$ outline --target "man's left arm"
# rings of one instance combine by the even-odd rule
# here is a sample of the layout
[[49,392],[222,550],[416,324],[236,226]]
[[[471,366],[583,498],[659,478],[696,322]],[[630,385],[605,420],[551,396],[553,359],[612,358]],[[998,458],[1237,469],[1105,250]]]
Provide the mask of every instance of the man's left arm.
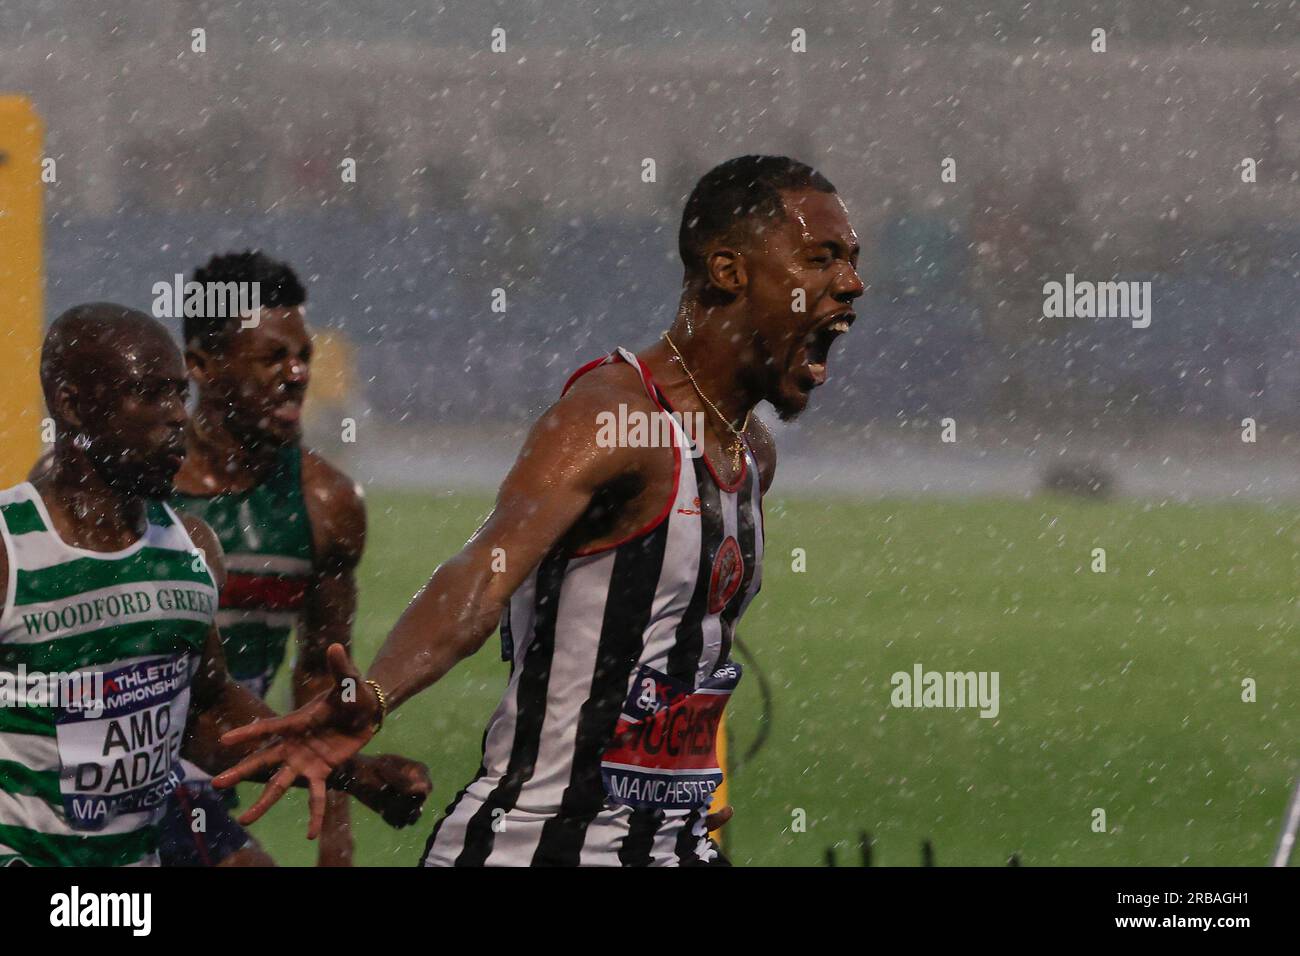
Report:
[[[209,630],[197,671],[191,684],[191,703],[182,754],[208,773],[218,774],[257,752],[263,742],[255,740],[231,746],[220,743],[220,735],[261,719],[273,718],[277,715],[264,701],[235,681],[228,671],[219,632],[215,625]],[[357,754],[338,766],[327,782],[328,791],[309,794],[313,805],[345,790],[384,818],[389,825],[398,828],[414,823],[432,787],[425,766],[395,755],[364,756]],[[196,547],[201,551],[219,592],[225,583],[224,557],[219,541],[209,527],[199,519],[183,514],[182,519]],[[249,776],[254,780],[270,778],[269,769]]]
[[[361,488],[314,453],[304,449],[302,460],[303,491],[311,526],[314,560],[297,632],[298,647],[293,674],[294,707],[299,707],[333,687],[334,680],[326,660],[326,650],[334,642],[349,647],[357,606],[356,569],[364,551],[366,519]],[[351,866],[353,849],[347,795],[333,791],[327,795],[318,864],[322,866]]]

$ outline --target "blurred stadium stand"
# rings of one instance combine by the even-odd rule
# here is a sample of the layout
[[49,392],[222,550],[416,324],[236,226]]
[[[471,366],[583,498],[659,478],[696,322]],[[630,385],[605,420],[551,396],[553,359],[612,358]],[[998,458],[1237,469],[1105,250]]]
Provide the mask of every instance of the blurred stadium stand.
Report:
[[[55,218],[47,231],[48,313],[88,299],[113,299],[148,309],[151,283],[190,270],[214,251],[259,246],[289,258],[309,283],[311,320],[343,331],[358,347],[358,376],[372,411],[389,421],[519,420],[554,395],[571,367],[616,345],[642,347],[671,320],[679,277],[672,234],[655,221],[537,221],[526,241],[497,215],[363,216],[344,210],[245,217],[139,211],[106,220]],[[1263,414],[1294,419],[1300,412],[1300,326],[1294,263],[1300,259],[1300,230],[1247,238],[1262,265],[1245,274],[1220,251],[1210,247],[1188,254],[1175,274],[1121,274],[1115,278],[1152,281],[1154,321],[1141,331],[1122,318],[1071,320],[1060,334],[1029,337],[1013,347],[991,341],[982,328],[979,301],[965,290],[966,242],[959,234],[927,235],[939,253],[913,268],[916,233],[905,224],[883,230],[875,289],[860,306],[855,334],[836,347],[831,384],[819,397],[819,417],[845,422],[967,413],[977,418],[1049,416],[1054,422],[1176,418],[1184,422]],[[1031,400],[1009,412],[995,399],[1002,370],[1013,360],[1026,377]],[[491,289],[506,289],[507,312],[491,311]]]

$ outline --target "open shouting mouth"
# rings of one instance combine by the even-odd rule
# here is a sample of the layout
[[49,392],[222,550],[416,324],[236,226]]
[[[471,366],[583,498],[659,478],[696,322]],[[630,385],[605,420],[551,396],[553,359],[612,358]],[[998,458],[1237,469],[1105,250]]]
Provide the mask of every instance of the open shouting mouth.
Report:
[[800,345],[794,365],[795,376],[801,389],[806,392],[825,383],[827,376],[826,364],[831,346],[838,337],[848,331],[857,316],[852,310],[844,309],[829,316],[805,335]]
[[301,397],[288,397],[281,400],[274,405],[272,411],[272,417],[279,422],[285,424],[297,424],[301,418],[302,404]]

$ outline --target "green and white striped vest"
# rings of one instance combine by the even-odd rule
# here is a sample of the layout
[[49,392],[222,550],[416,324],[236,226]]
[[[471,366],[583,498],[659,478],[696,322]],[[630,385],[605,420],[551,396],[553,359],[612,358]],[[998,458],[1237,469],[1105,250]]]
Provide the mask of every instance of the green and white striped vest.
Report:
[[228,669],[236,681],[263,699],[286,656],[289,639],[303,606],[313,569],[313,549],[310,521],[302,489],[301,450],[296,444],[280,450],[274,467],[261,483],[247,491],[203,497],[175,493],[170,502],[176,510],[202,518],[214,530],[225,552],[227,579],[221,594],[217,619]]
[[216,611],[217,593],[213,577],[175,513],[163,502],[148,503],[148,527],[142,538],[122,551],[103,553],[69,546],[60,539],[39,494],[29,482],[0,492],[0,534],[10,562],[7,595],[0,617],[0,864],[111,866],[156,863],[158,825],[166,799],[184,776],[180,761],[192,679]]

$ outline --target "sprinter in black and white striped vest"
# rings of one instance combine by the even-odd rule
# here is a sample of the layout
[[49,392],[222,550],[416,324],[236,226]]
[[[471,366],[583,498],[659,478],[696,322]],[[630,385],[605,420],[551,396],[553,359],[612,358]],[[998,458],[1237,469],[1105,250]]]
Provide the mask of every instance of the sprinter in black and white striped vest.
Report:
[[[727,862],[707,832],[731,814],[707,812],[721,775],[714,742],[722,711],[741,674],[729,656],[739,619],[759,589],[764,534],[761,500],[772,482],[776,458],[771,435],[750,412],[765,400],[786,420],[803,410],[813,389],[824,382],[830,344],[855,321],[851,306],[864,289],[856,272],[859,244],[833,186],[811,168],[783,157],[749,156],[717,166],[699,182],[687,203],[679,238],[686,276],[677,320],[660,341],[636,354],[621,349],[581,369],[532,430],[488,520],[459,554],[440,566],[395,626],[368,673],[367,693],[353,704],[327,694],[289,718],[260,722],[228,736],[239,742],[282,734],[276,758],[295,762],[311,751],[308,734],[382,716],[481,647],[499,623],[511,678],[486,730],[482,766],[439,822],[422,857],[426,865],[719,865]],[[229,783],[244,773],[239,766],[218,781]]]

